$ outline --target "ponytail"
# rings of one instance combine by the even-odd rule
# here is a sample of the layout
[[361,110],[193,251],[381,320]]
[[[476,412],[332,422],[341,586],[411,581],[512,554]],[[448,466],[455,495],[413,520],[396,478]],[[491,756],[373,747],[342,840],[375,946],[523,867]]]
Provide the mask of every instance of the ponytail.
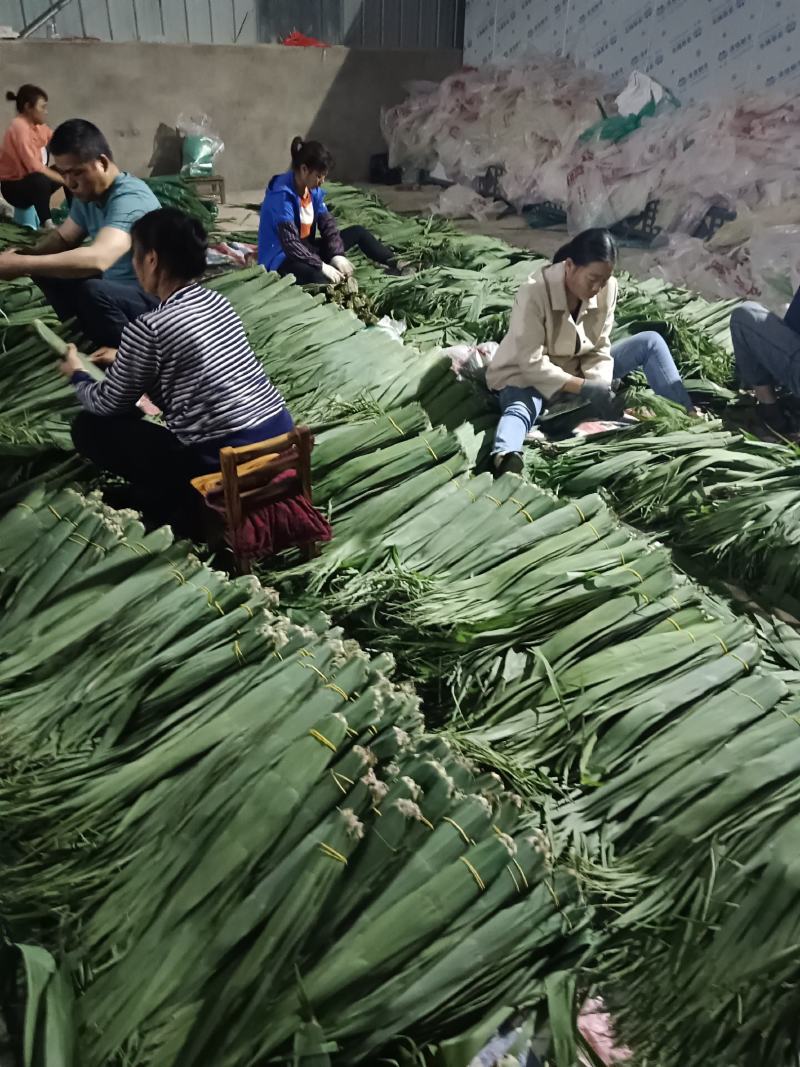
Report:
[[611,233],[606,229],[596,229],[586,230],[578,234],[558,250],[553,257],[552,263],[556,264],[569,259],[577,266],[583,267],[596,262],[616,264],[618,252],[616,243]]
[[31,84],[23,84],[16,93],[10,90],[6,92],[6,99],[10,102],[15,102],[17,112],[22,114],[28,106],[34,105],[41,99],[48,100],[47,93],[38,86]]
[[333,165],[333,159],[329,151],[319,141],[304,141],[299,135],[292,140],[290,149],[293,169],[297,170],[304,165],[310,170],[324,175],[328,173]]

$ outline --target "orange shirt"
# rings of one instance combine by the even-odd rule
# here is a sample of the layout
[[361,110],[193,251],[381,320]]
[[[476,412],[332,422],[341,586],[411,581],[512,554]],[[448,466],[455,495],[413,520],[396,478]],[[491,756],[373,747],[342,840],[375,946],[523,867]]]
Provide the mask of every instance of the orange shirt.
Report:
[[312,196],[310,191],[306,188],[305,192],[300,199],[300,236],[303,241],[309,237],[312,231],[315,217]]
[[47,157],[46,149],[52,136],[52,131],[48,125],[33,125],[19,114],[12,122],[5,134],[0,149],[0,181],[18,181],[30,173],[42,171],[46,165]]

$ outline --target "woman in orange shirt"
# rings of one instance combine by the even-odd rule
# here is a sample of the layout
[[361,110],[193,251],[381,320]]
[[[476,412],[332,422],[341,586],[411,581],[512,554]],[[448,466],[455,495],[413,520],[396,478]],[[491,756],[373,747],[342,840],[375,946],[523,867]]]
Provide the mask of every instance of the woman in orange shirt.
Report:
[[27,83],[16,93],[8,92],[5,97],[16,104],[17,115],[6,132],[0,148],[0,192],[8,203],[17,208],[35,208],[39,217],[40,226],[52,228],[50,200],[56,190],[64,186],[59,174],[47,165],[48,156],[47,149],[53,130],[46,124],[48,96],[43,89]]

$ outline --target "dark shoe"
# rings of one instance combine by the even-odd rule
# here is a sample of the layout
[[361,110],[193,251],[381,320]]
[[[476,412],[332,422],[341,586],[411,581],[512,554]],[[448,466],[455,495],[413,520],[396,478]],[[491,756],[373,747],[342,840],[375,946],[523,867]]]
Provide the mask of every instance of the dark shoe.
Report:
[[494,473],[494,477],[498,478],[507,473],[511,473],[521,475],[524,470],[524,463],[522,454],[517,452],[511,452],[503,455],[498,463],[495,463]]

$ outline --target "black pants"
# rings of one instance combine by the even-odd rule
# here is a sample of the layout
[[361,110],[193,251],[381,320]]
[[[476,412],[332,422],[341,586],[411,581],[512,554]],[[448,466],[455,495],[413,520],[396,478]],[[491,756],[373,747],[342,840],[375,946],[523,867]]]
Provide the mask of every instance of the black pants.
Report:
[[130,483],[112,502],[117,506],[126,506],[142,512],[153,526],[172,525],[178,535],[200,540],[202,536],[204,506],[201,497],[190,484],[190,479],[213,469],[189,446],[184,445],[165,427],[147,421],[137,413],[120,416],[97,416],[84,411],[75,418],[72,427],[72,437],[76,450],[100,468],[123,477]]
[[145,293],[136,283],[121,283],[100,278],[86,279],[49,279],[33,277],[61,321],[76,318],[83,333],[98,346],[118,347],[123,330],[127,324],[158,305],[158,300]]
[[[345,251],[357,247],[370,259],[379,264],[389,266],[394,264],[396,260],[395,253],[381,243],[364,226],[353,226],[342,230],[341,236]],[[329,281],[321,270],[310,265],[303,260],[287,257],[278,269],[280,275],[293,274],[299,284],[315,284],[328,285]],[[305,243],[321,258],[325,259],[322,249],[322,240],[317,239],[307,239]]]
[[7,202],[15,208],[26,209],[34,207],[39,218],[40,226],[51,219],[50,199],[55,192],[63,187],[47,175],[40,172],[33,172],[16,181],[3,181],[0,185],[0,192]]
[[72,423],[72,437],[76,450],[99,468],[117,475],[131,483],[120,503],[140,511],[155,525],[170,524],[179,535],[202,540],[207,512],[201,496],[190,484],[192,478],[219,469],[219,450],[226,445],[235,446],[289,432],[294,426],[289,411],[285,409],[256,427],[222,439],[190,445],[183,444],[167,427],[145,420],[137,411],[117,416],[99,416],[83,410]]

